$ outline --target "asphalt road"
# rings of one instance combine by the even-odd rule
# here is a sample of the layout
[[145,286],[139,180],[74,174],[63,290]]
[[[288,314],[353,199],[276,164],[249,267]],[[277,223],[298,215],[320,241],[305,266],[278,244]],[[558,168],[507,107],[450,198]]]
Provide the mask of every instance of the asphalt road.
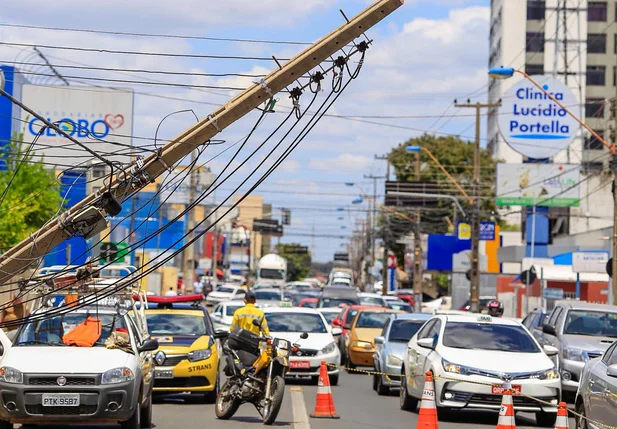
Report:
[[[306,380],[288,380],[283,406],[274,427],[294,429],[416,429],[418,413],[399,410],[398,391],[393,391],[391,396],[387,397],[378,396],[372,389],[371,377],[365,375],[343,373],[338,386],[332,387],[335,404],[340,419],[314,419],[307,416],[314,410],[316,387]],[[154,427],[158,429],[200,429],[212,427],[219,429],[247,429],[263,427],[260,417],[252,405],[243,405],[231,420],[221,421],[215,418],[214,405],[201,403],[200,398],[187,395],[178,395],[158,399],[154,406]],[[496,412],[457,411],[459,412],[439,413],[439,429],[496,429],[498,417]],[[516,424],[518,429],[536,428],[533,414],[517,414]],[[574,420],[570,419],[570,429],[575,427]]]

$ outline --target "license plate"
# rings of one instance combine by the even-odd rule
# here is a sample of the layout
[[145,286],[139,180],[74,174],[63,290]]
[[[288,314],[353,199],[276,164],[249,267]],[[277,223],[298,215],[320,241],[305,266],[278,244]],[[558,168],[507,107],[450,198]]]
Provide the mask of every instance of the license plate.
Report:
[[[492,394],[499,395],[503,395],[503,394],[505,390],[503,386],[504,385],[492,385]],[[520,385],[513,385],[511,386],[512,390],[512,394],[515,395],[520,395],[522,391],[522,389]]]
[[42,405],[45,407],[57,407],[68,406],[75,407],[80,405],[80,394],[78,393],[54,394],[56,393],[43,393],[42,396]]
[[173,370],[155,370],[154,377],[155,375],[155,379],[168,379],[173,378]]
[[308,361],[290,361],[290,368],[293,369],[309,369],[310,367],[310,362]]

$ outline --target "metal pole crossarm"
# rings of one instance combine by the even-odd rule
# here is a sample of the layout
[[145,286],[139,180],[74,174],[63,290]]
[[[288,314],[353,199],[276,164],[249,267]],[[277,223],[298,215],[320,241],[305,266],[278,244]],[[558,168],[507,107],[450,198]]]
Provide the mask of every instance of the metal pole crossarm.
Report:
[[[257,84],[251,86],[227,103],[165,145],[160,151],[136,162],[116,175],[109,188],[116,199],[122,201],[145,186],[191,152],[211,139],[220,132],[271,98],[277,93],[317,66],[404,4],[404,0],[380,0],[326,36],[319,40],[263,79]],[[0,263],[0,283],[5,283],[12,277],[26,269],[29,263],[42,256],[62,242],[76,234],[90,234],[98,232],[107,214],[103,208],[96,208],[103,203],[101,195],[91,194],[64,214],[61,220],[48,222],[45,226],[2,255]]]
[[455,205],[463,215],[464,217],[468,217],[467,216],[461,205],[456,197],[452,195],[448,195],[425,193],[419,193],[398,191],[397,191],[387,193],[393,196],[400,196],[405,197],[403,196],[418,197],[425,197],[441,199],[449,199],[453,201]]

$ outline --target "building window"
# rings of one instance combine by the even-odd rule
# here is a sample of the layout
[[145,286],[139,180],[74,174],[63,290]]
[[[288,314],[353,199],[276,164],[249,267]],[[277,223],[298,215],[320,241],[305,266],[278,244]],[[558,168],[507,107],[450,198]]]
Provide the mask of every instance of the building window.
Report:
[[599,34],[589,33],[587,41],[587,53],[599,53],[603,54],[606,53],[606,34]]
[[583,162],[582,164],[582,168],[584,172],[589,173],[601,173],[604,168],[604,166],[602,162]]
[[525,72],[529,75],[543,75],[544,73],[544,66],[541,64],[526,64],[525,67]]
[[587,98],[586,102],[585,117],[588,118],[604,118],[604,99],[600,98]]
[[528,32],[526,34],[526,46],[528,52],[544,52],[544,33]]
[[605,72],[606,66],[598,66],[588,65],[586,74],[587,78],[587,85],[592,86],[605,86]]
[[[589,134],[585,140],[585,142],[584,146],[585,150],[602,150],[604,147],[603,143],[593,135]],[[603,136],[604,132],[600,130],[594,130],[599,136],[603,138]]]
[[617,86],[617,67],[615,66],[613,66],[613,86]]
[[605,2],[594,1],[590,1],[587,8],[588,14],[588,21],[599,22],[607,22],[607,3]]
[[101,178],[106,176],[106,167],[103,165],[97,165],[92,168],[92,177],[95,179]]
[[527,0],[527,20],[545,20],[545,11],[546,7],[545,0]]

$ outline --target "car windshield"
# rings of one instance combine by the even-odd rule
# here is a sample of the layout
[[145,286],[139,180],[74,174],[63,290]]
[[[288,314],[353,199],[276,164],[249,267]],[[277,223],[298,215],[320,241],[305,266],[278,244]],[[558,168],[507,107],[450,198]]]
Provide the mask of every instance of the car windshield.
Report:
[[564,334],[598,336],[617,337],[617,313],[597,311],[579,310],[569,310],[565,323]]
[[389,335],[388,340],[394,342],[403,342],[407,343],[411,338],[420,328],[426,322],[423,320],[395,320],[392,324]]
[[235,312],[237,309],[242,307],[244,305],[239,304],[237,305],[228,305],[226,308],[226,316],[233,316]]
[[360,303],[361,305],[365,305],[382,306],[383,304],[383,299],[379,297],[373,297],[367,296],[369,297],[360,297]]
[[387,303],[388,307],[394,310],[402,311],[410,313],[412,312],[412,308],[411,307],[408,303],[401,301],[387,301]]
[[164,313],[146,313],[148,328],[149,333],[154,336],[192,336],[197,337],[208,334],[206,324],[203,315],[175,314],[172,312]]
[[266,319],[270,332],[277,332],[281,333],[294,332],[321,333],[327,333],[326,327],[320,315],[316,314],[285,312],[281,312],[279,313],[266,313]]
[[259,277],[264,279],[283,280],[285,279],[285,270],[263,268],[259,272]]
[[342,304],[352,305],[357,304],[357,301],[353,299],[345,298],[322,298],[319,307],[324,308],[334,307],[338,307]]
[[523,328],[519,326],[496,324],[489,324],[469,322],[448,322],[445,328],[443,340],[443,345],[447,347],[464,349],[498,351],[524,353],[537,353],[541,351],[532,338]]
[[262,300],[269,300],[269,301],[273,300],[280,301],[281,299],[281,293],[279,292],[273,291],[259,290],[254,292],[256,297],[257,301]]
[[328,324],[331,324],[333,320],[337,317],[339,313],[337,312],[322,312],[322,314],[326,320]]
[[358,319],[355,326],[357,328],[383,328],[384,324],[391,317],[391,313],[382,312],[378,313],[364,311],[359,314]]
[[216,292],[227,293],[233,293],[235,289],[230,287],[221,286],[216,289]]
[[85,321],[88,316],[94,317],[100,319],[102,331],[101,335],[94,345],[99,346],[103,346],[105,341],[110,335],[112,331],[120,328],[127,329],[125,318],[114,314],[101,314],[82,312],[71,312],[60,316],[46,318],[42,320],[25,324],[19,331],[15,345],[18,346],[37,345],[60,346],[64,345],[62,338],[76,327]]
[[302,307],[311,308],[317,308],[318,302],[316,299],[305,299],[301,301],[302,306],[301,304]]

